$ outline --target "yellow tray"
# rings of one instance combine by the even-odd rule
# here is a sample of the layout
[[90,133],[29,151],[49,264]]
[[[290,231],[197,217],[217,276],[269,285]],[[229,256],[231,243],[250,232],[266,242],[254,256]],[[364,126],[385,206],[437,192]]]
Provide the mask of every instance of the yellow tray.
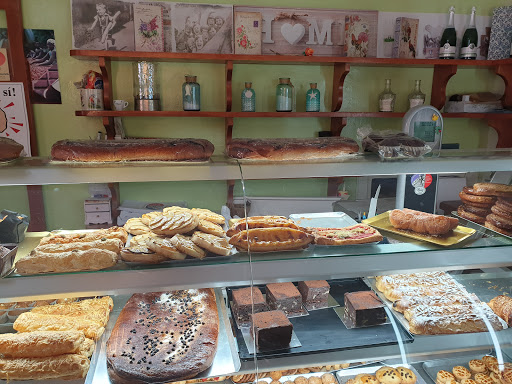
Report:
[[415,233],[415,232],[397,229],[392,226],[389,220],[389,211],[386,212],[372,218],[363,220],[362,222],[376,228],[411,238],[432,243],[443,246],[451,246],[460,242],[468,238],[476,232],[476,230],[458,225],[454,230],[452,234],[448,236],[433,236]]

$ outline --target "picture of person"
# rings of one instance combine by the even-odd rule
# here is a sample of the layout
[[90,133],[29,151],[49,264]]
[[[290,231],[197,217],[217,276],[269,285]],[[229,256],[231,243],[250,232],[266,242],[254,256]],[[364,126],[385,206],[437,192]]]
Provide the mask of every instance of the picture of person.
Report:
[[105,49],[108,50],[115,47],[115,40],[112,36],[112,30],[115,26],[117,17],[120,15],[120,11],[117,11],[112,17],[109,13],[105,4],[103,3],[97,3],[96,6],[97,15],[94,18],[93,24],[89,27],[88,31],[93,31],[98,23],[101,30],[101,43],[105,45]]
[[[53,39],[48,39],[47,41],[47,45],[48,49],[46,53],[43,57],[39,58],[35,57],[33,61],[31,61],[31,65],[36,65],[47,66],[51,65],[55,63],[56,65],[57,57],[57,56],[55,48],[55,40]],[[42,55],[38,55],[36,56],[40,56]]]

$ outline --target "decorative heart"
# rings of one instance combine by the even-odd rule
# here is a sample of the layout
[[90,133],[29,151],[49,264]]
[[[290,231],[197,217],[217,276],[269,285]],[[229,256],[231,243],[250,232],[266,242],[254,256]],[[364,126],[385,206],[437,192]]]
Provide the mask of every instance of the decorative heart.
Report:
[[288,23],[284,23],[281,28],[281,32],[284,38],[292,45],[294,45],[298,43],[303,37],[305,33],[305,28],[302,24],[298,24],[292,25]]

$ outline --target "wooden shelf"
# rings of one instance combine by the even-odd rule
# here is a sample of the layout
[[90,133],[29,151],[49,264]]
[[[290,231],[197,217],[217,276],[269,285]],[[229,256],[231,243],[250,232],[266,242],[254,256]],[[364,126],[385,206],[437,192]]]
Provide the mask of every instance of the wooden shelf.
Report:
[[292,64],[324,64],[347,63],[351,65],[366,66],[417,66],[432,67],[435,65],[444,65],[448,66],[452,65],[468,67],[491,67],[503,64],[512,64],[512,59],[496,60],[492,61],[488,60],[455,60],[433,59],[409,59],[375,58],[334,57],[316,56],[261,55],[210,54],[185,53],[159,52],[104,51],[95,50],[70,50],[70,56],[82,59],[89,59],[108,58],[112,60],[124,60],[128,61],[139,60],[176,61],[223,63],[230,61],[234,63],[244,63],[248,64],[255,63]]
[[[406,114],[403,112],[244,112],[188,111],[112,111],[108,110],[96,111],[84,111],[80,110],[75,112],[75,116],[100,117],[192,117],[225,118],[401,118]],[[444,113],[441,115],[445,118],[491,119],[504,120],[512,120],[512,113]]]

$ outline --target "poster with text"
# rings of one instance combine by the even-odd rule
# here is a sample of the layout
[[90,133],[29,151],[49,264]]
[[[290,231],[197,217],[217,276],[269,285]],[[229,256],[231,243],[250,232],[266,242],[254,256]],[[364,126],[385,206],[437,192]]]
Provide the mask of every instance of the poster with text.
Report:
[[23,145],[24,149],[21,156],[31,156],[30,139],[30,135],[23,83],[19,82],[0,82],[0,136],[9,138]]

